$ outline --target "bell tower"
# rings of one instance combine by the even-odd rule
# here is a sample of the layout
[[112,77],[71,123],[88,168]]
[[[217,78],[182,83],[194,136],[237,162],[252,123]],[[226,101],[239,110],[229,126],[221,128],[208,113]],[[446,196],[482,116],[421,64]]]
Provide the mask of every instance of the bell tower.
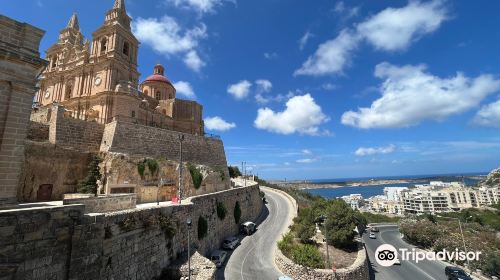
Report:
[[95,31],[92,35],[92,50],[90,56],[90,62],[102,66],[108,77],[103,89],[112,91],[119,82],[131,82],[132,86],[137,88],[139,75],[137,71],[137,60],[139,43],[131,31],[130,23],[131,19],[126,12],[124,0],[115,0],[113,7],[106,14],[104,24]]

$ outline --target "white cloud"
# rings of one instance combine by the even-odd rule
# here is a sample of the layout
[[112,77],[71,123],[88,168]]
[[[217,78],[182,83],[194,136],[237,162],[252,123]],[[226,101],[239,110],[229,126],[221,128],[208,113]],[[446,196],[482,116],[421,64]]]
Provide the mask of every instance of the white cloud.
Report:
[[396,146],[392,144],[384,147],[367,147],[369,148],[362,147],[358,148],[355,152],[356,157],[357,156],[368,156],[380,154],[388,154],[392,153],[396,151]]
[[294,72],[294,75],[309,75],[316,76],[334,73],[341,73],[344,67],[350,63],[353,50],[357,48],[359,38],[346,29],[344,29],[336,38],[325,42],[319,46],[315,53],[306,60],[301,67]]
[[257,86],[255,98],[258,103],[263,104],[267,103],[272,99],[269,97],[264,96],[264,94],[270,92],[272,89],[272,83],[268,80],[263,79],[255,80],[256,88]]
[[217,116],[215,117],[208,117],[204,119],[204,123],[206,128],[209,130],[226,131],[236,127],[236,123],[230,123]]
[[231,94],[235,99],[239,100],[243,99],[247,97],[250,91],[250,89],[252,85],[248,80],[242,80],[238,82],[239,83],[229,85],[227,88],[227,92]]
[[[447,11],[443,1],[439,0],[435,0],[424,3],[417,1],[411,1],[405,6],[401,8],[387,8],[364,21],[358,24],[356,28],[342,30],[338,36],[321,44],[313,55],[308,57],[301,67],[294,72],[294,75],[306,75],[317,76],[342,73],[343,69],[350,64],[354,51],[358,48],[360,43],[364,40],[378,49],[386,51],[404,50],[413,42],[425,35],[431,33],[439,28],[442,23],[448,18]],[[335,9],[338,13],[346,10],[345,6],[342,2],[338,2]]]
[[299,49],[302,50],[303,50],[310,38],[312,38],[314,35],[309,31],[307,31],[301,38],[299,41]]
[[220,0],[166,0],[167,3],[171,3],[178,7],[180,7],[193,10],[199,13],[200,14],[208,13],[212,13],[214,12],[216,7],[222,5],[224,1]]
[[294,96],[287,101],[285,110],[280,112],[275,112],[269,108],[259,108],[257,117],[254,122],[256,128],[287,135],[289,134],[296,133],[312,135],[321,135],[319,125],[328,121],[330,119],[322,112],[321,108],[314,100],[309,93],[301,96]]
[[344,21],[349,19],[358,15],[359,11],[359,7],[347,7],[344,3],[343,1],[340,1],[336,3],[334,10],[337,14],[341,15],[342,19]]
[[336,86],[334,84],[330,83],[325,83],[323,84],[322,84],[321,88],[325,90],[330,90],[328,91],[336,89]]
[[399,67],[385,62],[376,66],[375,73],[376,77],[385,79],[380,88],[382,96],[373,102],[369,108],[360,108],[356,111],[348,111],[343,114],[341,120],[343,124],[360,128],[385,128],[406,127],[415,125],[425,120],[444,120],[449,116],[464,112],[477,106],[488,95],[500,90],[500,80],[496,79],[490,75],[481,75],[475,78],[469,78],[458,72],[455,77],[443,78],[437,77],[425,72],[427,66],[423,65],[414,66],[408,65]]
[[199,41],[207,36],[207,29],[204,24],[184,31],[174,18],[167,16],[165,16],[160,19],[154,18],[139,18],[133,22],[132,27],[133,32],[135,35],[142,43],[147,45],[157,52],[169,57],[175,55],[180,55],[184,56],[184,61],[188,67],[195,70],[200,68],[205,64],[201,60],[196,51],[199,44]]
[[307,149],[303,149],[302,152],[304,155],[312,155],[313,154],[311,150]]
[[410,1],[407,6],[400,8],[388,8],[373,16],[357,26],[358,33],[378,49],[389,51],[399,50],[407,48],[411,42],[419,39],[422,35],[434,32],[447,18],[447,11],[444,6],[444,2],[440,0],[436,0],[424,3],[417,1]]
[[193,89],[189,82],[183,81],[179,81],[173,84],[176,91],[178,93],[189,98],[196,98],[196,96]]
[[317,159],[315,158],[305,158],[303,159],[299,159],[295,161],[298,163],[312,163],[317,161]]
[[195,50],[190,50],[185,56],[183,61],[189,68],[197,72],[199,72],[201,68],[205,66],[207,64],[206,63],[202,61],[198,54]]
[[482,126],[486,126],[500,128],[500,100],[486,105],[481,108],[476,114],[473,120],[473,122],[477,124]]
[[278,57],[278,54],[275,52],[270,53],[266,52],[265,54],[264,52],[264,57],[269,60],[270,60],[274,59]]

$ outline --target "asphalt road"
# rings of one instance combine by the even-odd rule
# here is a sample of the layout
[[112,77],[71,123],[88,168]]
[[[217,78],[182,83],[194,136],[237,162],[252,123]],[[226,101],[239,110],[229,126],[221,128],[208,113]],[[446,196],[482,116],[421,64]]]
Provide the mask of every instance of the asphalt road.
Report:
[[402,240],[397,226],[378,226],[380,232],[376,233],[376,239],[371,239],[368,237],[368,233],[363,234],[363,238],[368,254],[371,266],[371,279],[395,280],[400,279],[416,279],[421,280],[434,279],[438,280],[447,278],[444,272],[445,264],[439,261],[419,261],[418,264],[413,261],[401,261],[401,265],[394,265],[390,267],[385,267],[378,265],[375,259],[374,253],[379,245],[384,244],[391,244],[397,249],[402,248],[406,248],[410,249],[415,247]]
[[241,244],[233,251],[224,267],[218,269],[216,279],[241,280],[248,280],[252,279],[265,280],[277,279],[281,274],[274,264],[274,250],[277,249],[276,244],[292,220],[293,207],[287,197],[277,192],[264,188],[260,189],[265,192],[268,202],[257,222],[257,231],[251,236],[242,237]]

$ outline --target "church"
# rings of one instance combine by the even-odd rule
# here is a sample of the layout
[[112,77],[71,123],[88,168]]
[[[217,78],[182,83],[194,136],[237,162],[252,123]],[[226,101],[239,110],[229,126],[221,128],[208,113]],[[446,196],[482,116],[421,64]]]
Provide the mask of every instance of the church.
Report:
[[165,75],[165,68],[159,64],[155,65],[153,73],[139,84],[139,73],[137,69],[137,61],[139,42],[131,31],[131,18],[127,15],[124,0],[115,0],[113,7],[107,12],[103,25],[93,32],[91,42],[85,39],[80,30],[77,14],[72,15],[66,27],[60,31],[59,40],[46,51],[46,60],[50,61],[40,78],[39,89],[35,95],[33,111],[56,104],[64,106],[66,117],[104,124],[117,120],[122,120],[139,124],[157,127],[200,136],[204,136],[204,126],[202,116],[203,107],[195,101],[176,98],[176,90],[172,83]]

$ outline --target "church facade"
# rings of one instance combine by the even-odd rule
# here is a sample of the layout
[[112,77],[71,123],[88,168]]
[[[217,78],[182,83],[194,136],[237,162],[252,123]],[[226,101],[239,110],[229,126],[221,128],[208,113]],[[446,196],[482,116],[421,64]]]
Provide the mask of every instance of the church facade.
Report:
[[115,0],[113,7],[106,14],[104,23],[93,33],[91,42],[85,39],[80,30],[77,15],[73,14],[65,28],[61,30],[58,41],[46,51],[46,60],[50,61],[41,78],[33,111],[54,104],[64,105],[66,117],[106,124],[116,119],[198,135],[204,135],[204,126],[202,116],[202,106],[194,101],[177,99],[174,85],[165,75],[163,66],[158,64],[154,68],[153,73],[139,84],[139,73],[137,69],[137,61],[139,42],[131,32],[130,19],[126,12],[124,0]]

